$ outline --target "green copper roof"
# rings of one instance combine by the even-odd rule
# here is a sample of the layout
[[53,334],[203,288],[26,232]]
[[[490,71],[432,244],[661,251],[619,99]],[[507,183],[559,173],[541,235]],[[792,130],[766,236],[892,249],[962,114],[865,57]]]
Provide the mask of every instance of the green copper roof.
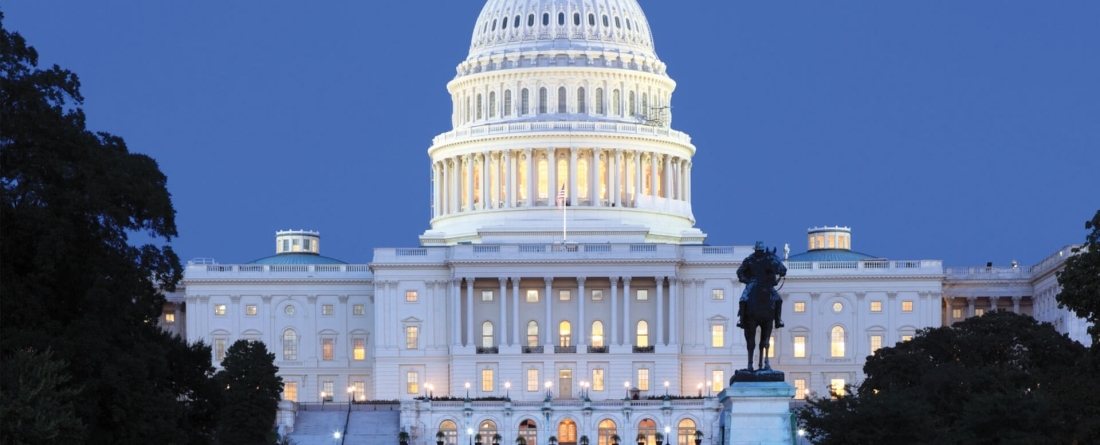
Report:
[[875,259],[880,258],[874,256],[848,250],[844,249],[818,249],[790,256],[788,262],[818,262],[841,261],[855,261]]
[[329,264],[347,264],[346,262],[339,260],[315,254],[307,253],[285,253],[255,260],[249,263],[250,264],[286,265],[291,264],[306,265]]

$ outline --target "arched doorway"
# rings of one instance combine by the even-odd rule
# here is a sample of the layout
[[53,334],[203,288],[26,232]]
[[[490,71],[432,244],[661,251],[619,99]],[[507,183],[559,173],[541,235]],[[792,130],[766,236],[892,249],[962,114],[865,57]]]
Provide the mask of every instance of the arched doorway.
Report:
[[439,431],[444,433],[444,437],[443,440],[445,445],[457,445],[458,441],[456,424],[450,420],[446,420],[441,423],[439,427]]
[[577,429],[576,424],[572,420],[566,419],[559,423],[557,436],[559,445],[576,445],[577,439]]
[[605,419],[598,424],[598,440],[596,445],[616,445],[621,442],[617,435],[616,424],[612,419]]
[[529,445],[538,445],[537,438],[537,425],[534,420],[526,419],[521,422],[518,431],[518,437],[524,439],[524,444]]
[[[655,435],[657,432],[657,424],[651,419],[646,418],[640,421],[638,425],[638,439],[641,439],[641,436],[645,435],[644,445],[657,445]],[[642,441],[639,440],[635,442],[642,445]]]
[[696,425],[694,421],[690,419],[684,419],[679,422],[677,429],[677,445],[694,445],[694,433],[696,430]]
[[503,439],[498,439],[494,440],[494,436],[498,436],[498,431],[495,422],[488,420],[480,422],[478,433],[482,443],[487,445],[492,444],[497,444]]

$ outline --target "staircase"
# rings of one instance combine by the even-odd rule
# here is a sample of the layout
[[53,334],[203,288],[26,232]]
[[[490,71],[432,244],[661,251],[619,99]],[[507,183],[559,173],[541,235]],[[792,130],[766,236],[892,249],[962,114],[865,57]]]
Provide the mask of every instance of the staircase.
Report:
[[342,443],[334,438],[334,432],[339,432],[343,435],[345,418],[349,421],[346,437],[342,437],[344,445],[398,445],[399,411],[391,410],[389,406],[383,405],[377,407],[386,411],[368,411],[352,410],[349,418],[346,410],[334,411],[311,411],[299,410],[296,416],[294,431],[289,437],[296,445],[333,445]]

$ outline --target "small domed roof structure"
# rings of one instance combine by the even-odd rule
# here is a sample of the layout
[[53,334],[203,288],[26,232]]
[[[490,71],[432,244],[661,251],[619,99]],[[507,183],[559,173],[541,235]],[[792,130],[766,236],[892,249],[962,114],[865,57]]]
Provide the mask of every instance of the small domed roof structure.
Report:
[[276,236],[276,255],[255,260],[247,264],[286,265],[346,264],[347,262],[319,255],[319,245],[320,237],[319,232],[300,230],[289,230],[287,231],[277,231]]
[[821,262],[844,261],[857,261],[878,259],[878,257],[851,250],[851,227],[827,226],[808,229],[808,251],[804,253],[793,255],[788,258],[788,262]]

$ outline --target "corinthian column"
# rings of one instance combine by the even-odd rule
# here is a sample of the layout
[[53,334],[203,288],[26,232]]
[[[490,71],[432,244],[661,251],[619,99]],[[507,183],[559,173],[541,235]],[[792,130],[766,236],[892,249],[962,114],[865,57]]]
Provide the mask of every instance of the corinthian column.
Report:
[[466,211],[472,211],[475,209],[474,202],[474,179],[473,168],[475,160],[473,155],[464,155],[462,156],[465,166],[466,176],[465,181]]
[[578,293],[577,297],[579,314],[578,319],[578,339],[577,343],[579,352],[584,352],[585,347],[588,343],[586,340],[586,328],[587,324],[585,316],[585,285],[586,277],[577,277],[578,287]]
[[576,146],[568,149],[570,154],[569,163],[569,176],[566,180],[569,193],[568,201],[570,206],[576,206],[577,204],[578,183],[577,176],[577,159],[578,155]]
[[630,285],[631,277],[622,277],[624,290],[623,297],[624,297],[623,310],[623,344],[632,345],[634,344],[630,334],[632,325],[630,310],[631,303],[633,299],[630,292]]
[[545,289],[545,301],[544,305],[545,317],[545,326],[543,332],[545,332],[544,341],[544,345],[545,345],[552,350],[553,346],[551,329],[552,317],[552,312],[551,297],[553,278],[551,277],[544,277]]

